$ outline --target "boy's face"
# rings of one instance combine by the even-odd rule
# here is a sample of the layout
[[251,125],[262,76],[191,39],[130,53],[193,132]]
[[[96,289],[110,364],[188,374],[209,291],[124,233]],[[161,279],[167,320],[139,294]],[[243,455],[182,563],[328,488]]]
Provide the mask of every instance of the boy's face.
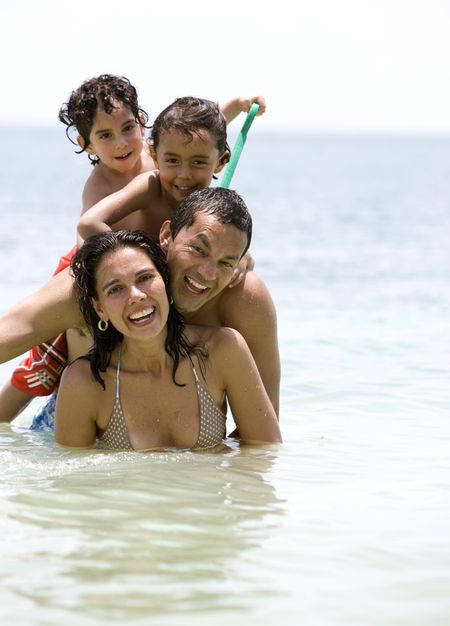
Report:
[[170,221],[163,223],[160,234],[160,243],[166,255],[171,277],[171,292],[177,309],[184,314],[196,311],[226,288],[232,280],[234,270],[245,249],[247,242],[246,234],[233,225],[220,223],[214,215],[199,211],[192,226],[182,228],[173,240],[170,231]]
[[187,139],[185,135],[172,131],[162,134],[157,150],[151,148],[151,154],[160,172],[160,178],[161,184],[172,205],[176,207],[189,195],[194,191],[210,186],[213,174],[221,171],[225,164],[224,155],[219,154],[216,141],[207,131],[201,130],[197,133],[193,134],[191,139]]
[[[130,109],[117,102],[116,107],[111,114],[106,113],[102,108],[98,108],[90,135],[90,144],[85,150],[93,156],[98,156],[102,164],[111,169],[120,173],[130,172],[141,156],[143,145],[143,135],[145,129],[136,122]],[[81,146],[83,141],[80,136],[77,141]]]

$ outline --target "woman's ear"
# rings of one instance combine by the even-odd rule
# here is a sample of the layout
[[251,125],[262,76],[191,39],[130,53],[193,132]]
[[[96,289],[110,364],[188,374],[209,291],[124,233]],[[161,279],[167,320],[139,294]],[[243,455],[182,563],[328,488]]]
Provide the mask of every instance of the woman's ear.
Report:
[[91,300],[91,304],[98,316],[104,321],[108,321],[108,317],[105,314],[100,304],[93,298]]
[[170,224],[170,220],[165,220],[160,229],[159,238],[160,246],[166,254],[168,249],[169,244],[172,240],[171,229]]

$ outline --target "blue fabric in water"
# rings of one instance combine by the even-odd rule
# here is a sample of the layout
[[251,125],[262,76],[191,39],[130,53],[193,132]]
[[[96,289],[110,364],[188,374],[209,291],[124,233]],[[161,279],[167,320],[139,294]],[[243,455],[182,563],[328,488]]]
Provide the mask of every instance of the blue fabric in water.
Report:
[[30,426],[30,430],[54,431],[54,420],[56,401],[56,393],[53,393],[48,399],[45,404],[41,406],[33,418],[32,423]]

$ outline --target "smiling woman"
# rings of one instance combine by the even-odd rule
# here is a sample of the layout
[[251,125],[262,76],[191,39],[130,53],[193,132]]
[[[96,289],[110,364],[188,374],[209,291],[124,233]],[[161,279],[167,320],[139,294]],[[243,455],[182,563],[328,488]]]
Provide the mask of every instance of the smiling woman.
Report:
[[248,347],[241,335],[233,329],[185,326],[177,310],[170,304],[168,271],[163,252],[155,241],[141,231],[114,231],[91,236],[75,255],[72,266],[80,306],[95,343],[86,357],[77,360],[64,372],[58,395],[55,420],[55,438],[58,443],[72,447],[90,447],[99,439],[103,446],[114,449],[147,450],[170,447],[185,448],[209,448],[221,443],[226,434],[226,417],[224,409],[228,401],[241,438],[254,442],[281,442],[281,436],[276,416]]

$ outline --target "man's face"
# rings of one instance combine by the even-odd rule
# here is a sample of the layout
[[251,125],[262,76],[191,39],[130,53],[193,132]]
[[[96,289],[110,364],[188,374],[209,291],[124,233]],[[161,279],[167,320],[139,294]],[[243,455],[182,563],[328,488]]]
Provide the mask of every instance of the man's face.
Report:
[[175,238],[171,238],[169,223],[165,223],[161,231],[161,246],[166,252],[171,278],[171,292],[177,309],[182,313],[188,313],[196,311],[222,291],[232,280],[233,272],[247,245],[247,235],[233,225],[220,223],[213,215],[203,212],[197,212],[193,226],[182,228]]

